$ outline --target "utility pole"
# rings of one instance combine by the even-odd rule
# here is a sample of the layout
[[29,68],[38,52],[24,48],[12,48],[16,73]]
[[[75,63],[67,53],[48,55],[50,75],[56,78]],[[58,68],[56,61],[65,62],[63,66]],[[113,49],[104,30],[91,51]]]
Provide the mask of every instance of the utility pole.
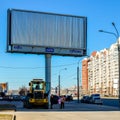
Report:
[[59,72],[58,79],[58,95],[60,96],[61,93],[60,92],[61,80],[61,76],[60,75],[61,71],[66,70],[67,70],[67,68],[63,68],[65,69],[61,69]]
[[82,58],[78,61],[77,66],[77,101],[79,104],[80,91],[79,86],[80,88],[80,82],[79,84],[80,78],[79,74],[80,76],[81,73],[80,72],[79,63],[81,62]]
[[77,98],[79,104],[79,64],[78,62],[77,71]]

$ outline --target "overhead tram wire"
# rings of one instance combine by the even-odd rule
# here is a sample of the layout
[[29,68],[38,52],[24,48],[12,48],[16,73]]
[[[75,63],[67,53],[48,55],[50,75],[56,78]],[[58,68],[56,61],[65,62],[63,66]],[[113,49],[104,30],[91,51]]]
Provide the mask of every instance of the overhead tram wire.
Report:
[[[46,67],[14,67],[4,66],[0,66],[0,68],[7,69],[42,69],[40,68],[44,69]],[[51,66],[55,68],[57,67],[68,66],[76,65],[75,64],[77,63],[73,63],[71,64],[67,64],[55,66]]]

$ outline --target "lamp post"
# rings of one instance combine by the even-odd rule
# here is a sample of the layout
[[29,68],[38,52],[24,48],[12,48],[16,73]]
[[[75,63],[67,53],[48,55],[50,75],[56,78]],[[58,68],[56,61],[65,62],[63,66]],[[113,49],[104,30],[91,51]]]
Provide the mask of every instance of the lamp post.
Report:
[[61,69],[59,72],[58,81],[58,94],[60,97],[60,89],[61,79],[60,75],[61,71],[66,70],[67,70],[67,68],[63,68],[65,69]]
[[118,65],[119,67],[118,66],[119,72],[119,76],[118,87],[119,93],[118,97],[119,101],[119,108],[120,106],[120,52],[119,39],[119,33],[116,27],[114,22],[112,22],[112,24],[116,32],[116,33],[102,30],[99,30],[99,32],[101,32],[114,35],[115,36],[117,40],[118,50]]
[[80,94],[79,89],[79,85],[80,87],[79,82],[79,75],[80,69],[79,68],[79,64],[81,61],[81,59],[80,59],[77,64],[77,101],[79,104],[79,92]]
[[[85,56],[81,58],[77,63],[77,101],[79,104],[79,99],[80,95],[79,97],[80,92],[78,91],[80,91],[79,88],[80,87],[79,83],[80,79],[79,74],[80,76],[80,70],[79,65],[81,61],[82,61]],[[87,57],[89,57],[88,54]]]

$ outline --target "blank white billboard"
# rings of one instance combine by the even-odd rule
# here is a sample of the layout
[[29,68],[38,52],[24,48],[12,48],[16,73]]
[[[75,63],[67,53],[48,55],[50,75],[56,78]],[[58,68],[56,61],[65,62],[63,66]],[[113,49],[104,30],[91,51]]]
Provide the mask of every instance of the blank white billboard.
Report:
[[79,56],[86,55],[87,44],[86,40],[87,32],[87,18],[85,17],[67,15],[55,14],[51,13],[39,12],[20,10],[12,9],[13,10],[8,10],[8,46],[7,48],[8,52],[16,52],[35,53],[45,54],[48,53],[62,55],[70,55]]

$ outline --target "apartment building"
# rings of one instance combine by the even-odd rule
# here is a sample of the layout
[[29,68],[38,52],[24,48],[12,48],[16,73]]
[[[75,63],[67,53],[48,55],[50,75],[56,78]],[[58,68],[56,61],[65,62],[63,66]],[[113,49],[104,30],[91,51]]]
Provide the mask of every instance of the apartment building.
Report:
[[87,70],[88,66],[88,59],[84,59],[82,62],[82,93],[80,94],[88,94],[88,68]]
[[109,49],[104,49],[98,52],[93,52],[90,57],[84,60],[83,59],[82,66],[82,89],[85,95],[86,94],[99,93],[104,96],[118,96],[118,88],[119,74],[119,70],[118,53],[118,47],[117,43],[113,44],[112,44]]

